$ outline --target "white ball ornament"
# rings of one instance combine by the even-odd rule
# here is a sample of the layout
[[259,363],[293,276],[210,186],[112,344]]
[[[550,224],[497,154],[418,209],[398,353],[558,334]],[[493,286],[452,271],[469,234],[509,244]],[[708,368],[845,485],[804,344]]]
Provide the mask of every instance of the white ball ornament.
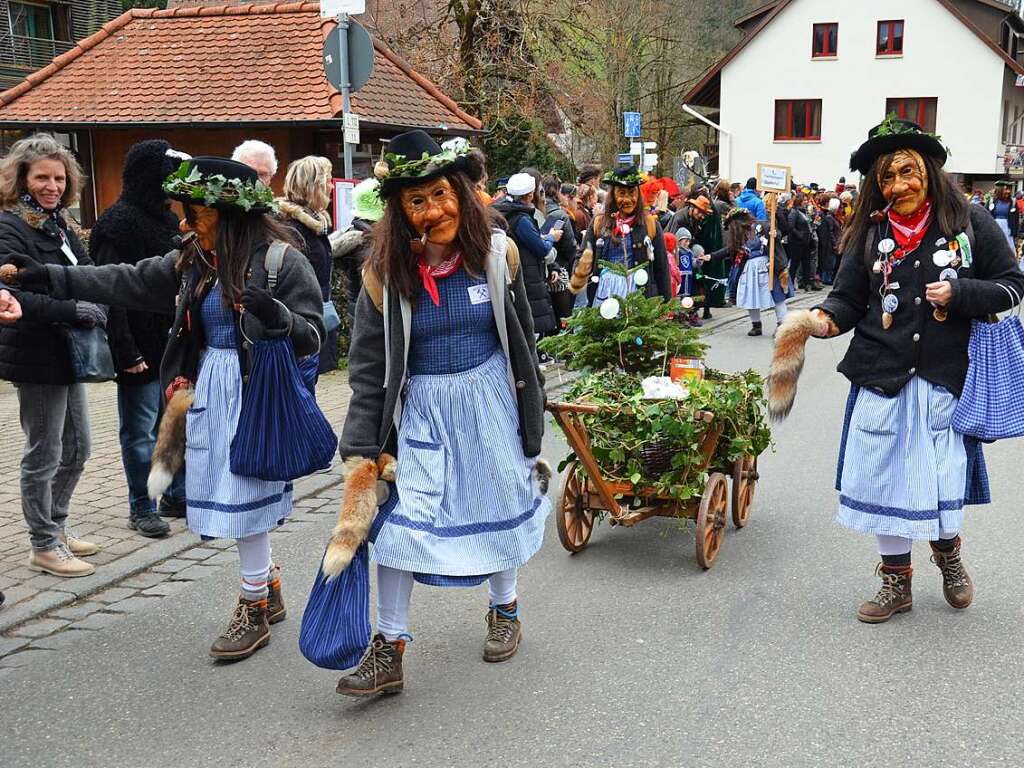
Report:
[[609,320],[615,319],[619,315],[620,307],[619,301],[615,298],[609,297],[602,302],[599,309],[600,314],[604,319]]
[[641,287],[646,286],[649,281],[649,275],[645,269],[638,269],[633,276],[635,286]]
[[691,297],[687,296],[682,298],[681,302],[681,306],[685,309],[692,309],[694,305],[694,301]]

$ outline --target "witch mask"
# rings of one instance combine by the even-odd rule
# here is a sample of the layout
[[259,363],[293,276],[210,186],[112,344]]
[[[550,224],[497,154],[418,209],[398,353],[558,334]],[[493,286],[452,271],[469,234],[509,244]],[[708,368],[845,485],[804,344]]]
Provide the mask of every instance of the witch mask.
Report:
[[640,192],[639,188],[632,187],[614,186],[613,193],[617,209],[624,216],[631,216],[636,212],[639,202]]
[[915,149],[903,149],[895,152],[887,163],[883,160],[878,170],[877,179],[885,200],[898,215],[909,216],[919,211],[928,198],[928,171],[923,158]]
[[408,187],[400,191],[400,204],[407,219],[417,234],[436,245],[449,245],[456,240],[461,220],[460,202],[456,191],[447,177],[442,176],[424,184]]

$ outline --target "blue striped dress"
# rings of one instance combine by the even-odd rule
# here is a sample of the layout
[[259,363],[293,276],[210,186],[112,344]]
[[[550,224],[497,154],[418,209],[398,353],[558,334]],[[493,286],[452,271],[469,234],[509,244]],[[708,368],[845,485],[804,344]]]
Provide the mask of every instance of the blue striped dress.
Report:
[[866,388],[853,388],[849,399],[840,450],[837,486],[840,496],[836,520],[844,526],[861,532],[932,541],[961,531],[965,505],[989,503],[987,475],[979,444],[952,429],[951,420],[958,399],[947,390],[915,375],[895,397],[887,397]]
[[437,281],[441,302],[437,307],[422,288],[413,309],[408,368],[410,374],[398,437],[398,461],[395,487],[378,514],[371,532],[374,561],[390,568],[413,572],[417,581],[436,586],[468,586],[481,583],[494,573],[524,565],[540,547],[551,501],[535,492],[532,476],[534,461],[523,456],[516,399],[508,379],[485,276],[473,277],[462,269]]
[[242,384],[233,310],[224,305],[222,291],[218,281],[201,304],[201,317],[207,344],[202,354],[194,401],[186,416],[186,476],[187,520],[189,528],[205,538],[239,538],[272,530],[289,515],[292,505],[292,483],[263,480],[235,475],[230,472],[229,449],[239,418],[242,395]]
[[[603,267],[600,272],[598,286],[595,294],[594,305],[596,306],[605,299],[612,297],[624,298],[638,289],[633,275],[625,276]],[[594,255],[595,259],[622,265],[631,270],[635,265],[633,257],[633,232],[621,238],[607,236]]]

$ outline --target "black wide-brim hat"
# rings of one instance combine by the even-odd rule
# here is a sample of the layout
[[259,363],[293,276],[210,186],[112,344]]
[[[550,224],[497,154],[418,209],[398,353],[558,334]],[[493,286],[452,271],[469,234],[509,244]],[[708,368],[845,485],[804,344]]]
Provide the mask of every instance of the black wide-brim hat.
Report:
[[850,170],[866,175],[870,172],[876,160],[880,157],[900,150],[909,149],[915,150],[921,154],[935,158],[940,164],[944,164],[948,156],[947,150],[936,136],[924,132],[920,126],[914,122],[893,117],[890,117],[869,131],[868,140],[851,155]]
[[[186,204],[202,206],[243,214],[262,214],[273,210],[273,192],[262,183],[255,169],[243,163],[227,158],[212,156],[196,156],[182,163],[182,167],[187,166],[188,178],[193,178],[198,171],[198,178],[191,182],[180,179],[178,184],[173,184],[177,174],[172,174],[164,184],[165,191],[170,198]],[[223,190],[218,199],[209,202],[203,197],[198,197],[196,190],[201,191],[213,184]],[[257,198],[247,210],[237,203],[237,193],[241,190],[248,192],[250,197]]]
[[470,148],[467,142],[461,149],[444,149],[425,131],[417,129],[397,135],[388,142],[385,159],[390,170],[382,180],[379,192],[380,197],[385,200],[397,193],[401,189],[426,183],[442,176],[458,172],[466,172],[468,165],[467,156]]
[[640,186],[644,181],[643,177],[640,173],[636,165],[620,168],[610,171],[603,176],[602,183],[609,186],[616,187],[635,188]]

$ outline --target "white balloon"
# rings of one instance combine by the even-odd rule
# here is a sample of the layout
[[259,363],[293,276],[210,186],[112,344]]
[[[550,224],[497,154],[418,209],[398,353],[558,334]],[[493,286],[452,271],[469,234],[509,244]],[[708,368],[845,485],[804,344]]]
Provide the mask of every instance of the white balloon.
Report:
[[615,298],[609,297],[602,302],[599,309],[601,316],[605,319],[610,320],[615,318],[619,315],[620,307],[619,301]]
[[633,276],[635,285],[641,287],[646,286],[649,281],[649,276],[646,270],[640,269],[635,272]]
[[691,297],[687,296],[682,298],[681,304],[684,309],[691,309],[694,305],[694,301]]

